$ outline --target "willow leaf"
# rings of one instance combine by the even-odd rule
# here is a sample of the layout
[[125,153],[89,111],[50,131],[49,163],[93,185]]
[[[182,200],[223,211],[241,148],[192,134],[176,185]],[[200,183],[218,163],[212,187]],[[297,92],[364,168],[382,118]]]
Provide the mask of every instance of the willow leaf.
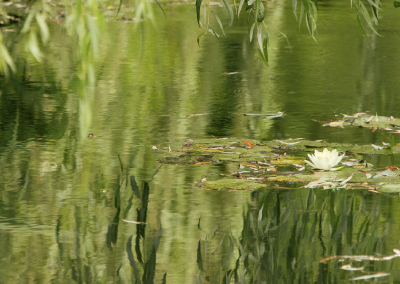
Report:
[[257,31],[257,33],[258,43],[261,51],[263,52],[262,34],[262,27],[263,26],[259,25]]
[[259,4],[257,16],[257,20],[258,22],[262,22],[264,19],[265,15],[264,6],[264,5],[260,0]]
[[208,31],[214,36],[219,39],[219,37],[220,37],[218,33],[216,33],[214,29],[210,26],[209,30]]
[[378,3],[380,2],[376,3],[372,0],[367,0],[370,5],[380,10],[382,8],[380,8]]
[[269,67],[269,65],[267,59],[261,51],[262,50],[258,49],[259,56],[260,56],[264,64],[268,67]]
[[366,8],[362,2],[360,2],[360,7],[362,7],[357,10],[361,12],[361,14],[366,22],[373,32],[380,36],[380,35],[375,29],[373,25],[372,21],[368,12]]
[[255,25],[255,24],[254,22],[250,30],[250,42],[252,42],[253,36]]
[[223,26],[221,21],[218,16],[213,12],[215,11],[211,11],[212,15],[214,16],[218,23],[221,29],[223,34],[226,36],[224,32]]
[[200,28],[200,10],[202,2],[202,0],[196,0],[196,5],[195,3],[196,9],[197,21]]
[[263,62],[267,67],[268,65],[268,55],[267,50],[268,40],[266,37],[263,41],[262,36],[262,25],[260,24],[257,31],[257,35],[259,47],[258,51],[261,58]]
[[357,15],[357,21],[359,26],[363,32],[363,33],[369,42],[371,43],[370,39],[369,38],[369,37],[365,31],[364,27],[363,27],[359,17],[359,15]]
[[246,0],[241,0],[239,6],[238,13],[238,17],[239,19],[240,12],[245,1]]
[[260,0],[257,0],[255,1],[256,5],[255,12],[254,16],[255,14],[254,18],[254,22],[256,25],[259,11],[259,6]]
[[293,12],[295,16],[295,17],[297,21],[297,0],[293,0],[292,2]]
[[268,67],[269,66],[268,61],[268,45],[269,37],[265,37],[263,41],[263,56],[264,54],[263,60],[264,64]]
[[372,12],[374,24],[377,25],[379,24],[378,13],[378,9],[373,6],[372,7]]
[[207,33],[203,33],[199,35],[197,39],[198,46],[200,47],[200,37],[204,35],[205,34]]
[[160,4],[157,0],[154,0],[163,13],[166,18],[166,15],[164,10]]
[[201,251],[201,243],[199,240],[198,244],[197,253],[197,262],[199,270],[204,272],[203,263],[203,261]]
[[36,14],[36,20],[39,26],[42,39],[43,42],[46,42],[48,40],[49,36],[49,30],[46,24],[45,19],[43,15],[44,14]]
[[122,0],[120,0],[118,8],[117,13],[115,16],[115,17],[119,14],[122,4]]
[[228,12],[230,17],[230,22],[229,26],[232,26],[234,18],[233,10],[232,9],[228,2],[226,0],[222,0],[224,5]]

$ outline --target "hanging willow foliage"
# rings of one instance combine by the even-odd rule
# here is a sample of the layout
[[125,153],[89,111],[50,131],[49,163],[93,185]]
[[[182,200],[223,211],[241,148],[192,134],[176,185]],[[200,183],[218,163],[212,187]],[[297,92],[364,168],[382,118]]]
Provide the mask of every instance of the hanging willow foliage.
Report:
[[[42,46],[47,45],[51,36],[47,23],[61,13],[64,18],[63,28],[67,30],[69,35],[77,39],[77,59],[80,64],[80,77],[94,82],[94,68],[92,65],[93,59],[98,53],[100,35],[105,32],[104,15],[106,3],[102,0],[65,0],[57,1],[37,0],[37,1],[13,4],[23,9],[24,16],[17,20],[23,22],[21,32],[25,38],[25,50],[39,62],[43,60]],[[238,19],[243,9],[247,13],[249,20],[249,38],[251,43],[256,32],[259,56],[264,63],[268,67],[268,48],[270,36],[268,29],[268,23],[265,17],[265,7],[267,3],[260,0],[240,0],[238,7],[234,4]],[[218,39],[222,35],[226,36],[224,24],[216,12],[212,10],[208,0],[196,0],[195,7],[198,25],[204,31],[196,38],[200,46],[200,38],[204,35],[210,34]],[[379,36],[375,26],[379,23],[378,14],[382,6],[380,0],[351,0],[351,5],[357,13],[357,23],[368,40],[367,28]],[[312,38],[316,41],[317,30],[318,8],[317,0],[292,0],[293,12],[301,27],[304,22]],[[10,72],[16,72],[15,65],[4,41],[2,32],[0,30],[0,73],[9,76]],[[154,3],[143,0],[135,0],[136,19],[148,19],[155,23],[153,11]],[[6,11],[13,5],[8,2],[0,5],[0,24],[7,24],[11,18]],[[220,0],[229,17],[228,27],[232,26],[235,16],[231,3],[226,0]],[[400,0],[393,1],[395,8],[400,7]],[[117,15],[122,7],[122,0],[120,0]],[[164,12],[160,4],[155,0],[159,8]],[[214,20],[210,21],[211,15]],[[280,32],[285,38],[284,34]]]

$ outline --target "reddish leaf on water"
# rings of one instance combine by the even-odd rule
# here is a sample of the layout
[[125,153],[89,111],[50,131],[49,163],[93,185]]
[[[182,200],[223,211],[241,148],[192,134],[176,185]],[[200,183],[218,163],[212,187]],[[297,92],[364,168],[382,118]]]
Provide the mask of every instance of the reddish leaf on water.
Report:
[[249,141],[247,141],[241,140],[241,141],[251,148],[255,147],[254,146],[254,143],[253,143]]
[[398,169],[398,167],[394,166],[388,166],[384,168],[386,169],[390,169],[392,171],[397,171]]

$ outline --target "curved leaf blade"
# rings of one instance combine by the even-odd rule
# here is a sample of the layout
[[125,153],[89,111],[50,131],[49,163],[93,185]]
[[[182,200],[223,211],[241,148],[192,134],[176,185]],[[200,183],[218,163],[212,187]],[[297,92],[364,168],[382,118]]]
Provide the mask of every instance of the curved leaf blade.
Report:
[[195,6],[196,8],[197,21],[200,28],[200,11],[202,3],[202,0],[196,0]]
[[255,25],[255,24],[254,22],[250,30],[250,42],[252,42],[253,36]]
[[233,23],[234,17],[233,11],[231,7],[227,2],[226,0],[222,0],[224,5],[228,12],[230,17],[230,22],[229,27],[231,27]]
[[245,1],[246,0],[241,0],[239,5],[238,14],[238,19],[242,8]]
[[213,12],[215,11],[211,11],[212,15],[214,16],[218,23],[221,29],[223,34],[226,36],[224,32],[223,26],[221,21],[218,16]]

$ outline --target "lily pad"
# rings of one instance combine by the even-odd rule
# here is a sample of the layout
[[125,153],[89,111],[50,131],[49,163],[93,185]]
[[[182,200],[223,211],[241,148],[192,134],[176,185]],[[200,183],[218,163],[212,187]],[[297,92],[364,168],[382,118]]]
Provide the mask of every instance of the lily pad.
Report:
[[338,127],[344,128],[347,126],[351,126],[371,128],[374,132],[377,129],[391,130],[400,129],[400,120],[399,118],[380,116],[375,115],[375,116],[364,113],[362,114],[356,114],[352,116],[344,115],[344,119],[336,121],[332,121],[323,125],[323,126]]
[[241,179],[235,179],[229,178],[227,179],[221,179],[219,180],[206,182],[204,185],[206,188],[213,189],[225,189],[248,190],[252,189],[253,190],[258,189],[264,187],[266,187],[266,184],[263,184],[253,180]]

